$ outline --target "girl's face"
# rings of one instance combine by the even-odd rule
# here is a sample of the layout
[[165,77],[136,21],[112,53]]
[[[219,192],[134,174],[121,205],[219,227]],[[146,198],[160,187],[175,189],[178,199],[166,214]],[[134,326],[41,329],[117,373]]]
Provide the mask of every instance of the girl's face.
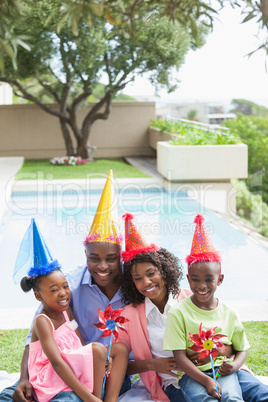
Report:
[[56,270],[40,279],[38,286],[38,291],[35,291],[35,295],[37,300],[41,301],[44,307],[48,307],[52,310],[59,311],[64,311],[68,308],[70,301],[71,297],[71,293],[69,288],[68,283],[65,278],[61,271]]
[[162,300],[166,297],[167,293],[166,287],[161,275],[160,271],[150,262],[141,262],[143,263],[138,263],[134,265],[131,269],[131,273],[132,279],[137,289],[141,294],[150,299],[153,303],[157,305],[158,301]]

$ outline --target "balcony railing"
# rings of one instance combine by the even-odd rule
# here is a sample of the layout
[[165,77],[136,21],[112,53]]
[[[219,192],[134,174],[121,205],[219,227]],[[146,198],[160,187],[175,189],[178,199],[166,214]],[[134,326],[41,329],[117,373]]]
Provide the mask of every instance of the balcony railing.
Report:
[[178,118],[170,116],[163,116],[163,119],[169,121],[176,121],[186,123],[190,125],[191,127],[206,131],[215,133],[219,133],[227,135],[229,135],[229,128],[220,126],[221,125],[215,124],[208,124],[180,118]]

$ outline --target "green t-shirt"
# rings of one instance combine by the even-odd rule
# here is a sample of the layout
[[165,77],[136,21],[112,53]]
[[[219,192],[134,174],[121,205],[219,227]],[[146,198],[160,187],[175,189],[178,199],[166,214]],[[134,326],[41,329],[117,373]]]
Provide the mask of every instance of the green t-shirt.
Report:
[[[226,305],[219,301],[218,306],[213,310],[203,310],[199,308],[192,302],[190,297],[188,297],[171,308],[168,315],[165,331],[163,346],[163,350],[186,350],[193,345],[189,337],[189,333],[198,335],[200,324],[208,330],[217,326],[215,334],[223,334],[226,336],[218,340],[227,345],[232,345],[235,351],[244,351],[249,348],[249,344],[245,334],[245,330],[236,313],[227,307]],[[225,356],[217,356],[214,362],[214,366],[219,367],[222,363]],[[198,367],[201,371],[205,371],[211,369],[211,363],[206,364]]]

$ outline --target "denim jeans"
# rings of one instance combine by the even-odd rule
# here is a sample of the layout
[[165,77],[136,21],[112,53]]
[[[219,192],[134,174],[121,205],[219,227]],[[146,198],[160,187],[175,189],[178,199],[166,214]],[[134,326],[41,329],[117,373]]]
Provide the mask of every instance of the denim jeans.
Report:
[[[217,399],[210,396],[207,392],[206,388],[198,382],[193,379],[186,374],[185,373],[180,381],[180,386],[187,402],[193,402],[200,401],[204,402],[217,401]],[[220,376],[217,381],[221,388],[221,402],[228,402],[243,401],[241,389],[238,380],[237,372],[228,376]],[[203,373],[213,378],[212,372],[208,371]],[[217,372],[217,368],[215,371]]]
[[186,399],[185,399],[181,389],[179,387],[179,389],[175,387],[171,384],[164,391],[167,396],[171,402],[186,402]]
[[[80,402],[82,401],[74,392],[68,391],[70,392],[61,392],[53,398],[52,402]],[[13,401],[13,397],[12,396],[18,383],[17,381],[15,384],[9,387],[4,389],[0,394],[0,402],[9,402]],[[127,375],[124,380],[120,391],[120,395],[122,394],[131,388],[131,381],[130,379]]]
[[[53,398],[53,402],[84,402],[73,392],[61,392]],[[9,402],[13,401],[13,397],[12,397],[18,382],[15,383],[15,384],[7,388],[3,389],[1,393],[0,394],[0,401],[3,402]]]
[[248,372],[244,370],[239,370],[237,373],[239,382],[242,392],[243,398],[245,402],[267,402],[268,400],[268,386],[264,384],[258,379]]

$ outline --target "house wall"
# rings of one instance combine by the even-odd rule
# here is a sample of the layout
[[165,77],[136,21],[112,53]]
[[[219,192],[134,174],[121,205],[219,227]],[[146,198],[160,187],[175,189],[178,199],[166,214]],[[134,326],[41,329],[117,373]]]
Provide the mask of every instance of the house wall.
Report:
[[[37,105],[31,104],[24,105],[0,105],[0,156],[22,156],[28,159],[45,159],[60,156],[65,156],[66,152],[58,118],[40,109]],[[113,102],[110,117],[106,120],[99,120],[93,125],[90,137],[90,144],[98,147],[93,157],[102,158],[109,157],[136,156],[134,155],[146,156],[155,155],[155,151],[149,146],[148,128],[151,120],[155,119],[155,102]],[[80,110],[77,118],[80,123],[88,111],[94,104]]]

